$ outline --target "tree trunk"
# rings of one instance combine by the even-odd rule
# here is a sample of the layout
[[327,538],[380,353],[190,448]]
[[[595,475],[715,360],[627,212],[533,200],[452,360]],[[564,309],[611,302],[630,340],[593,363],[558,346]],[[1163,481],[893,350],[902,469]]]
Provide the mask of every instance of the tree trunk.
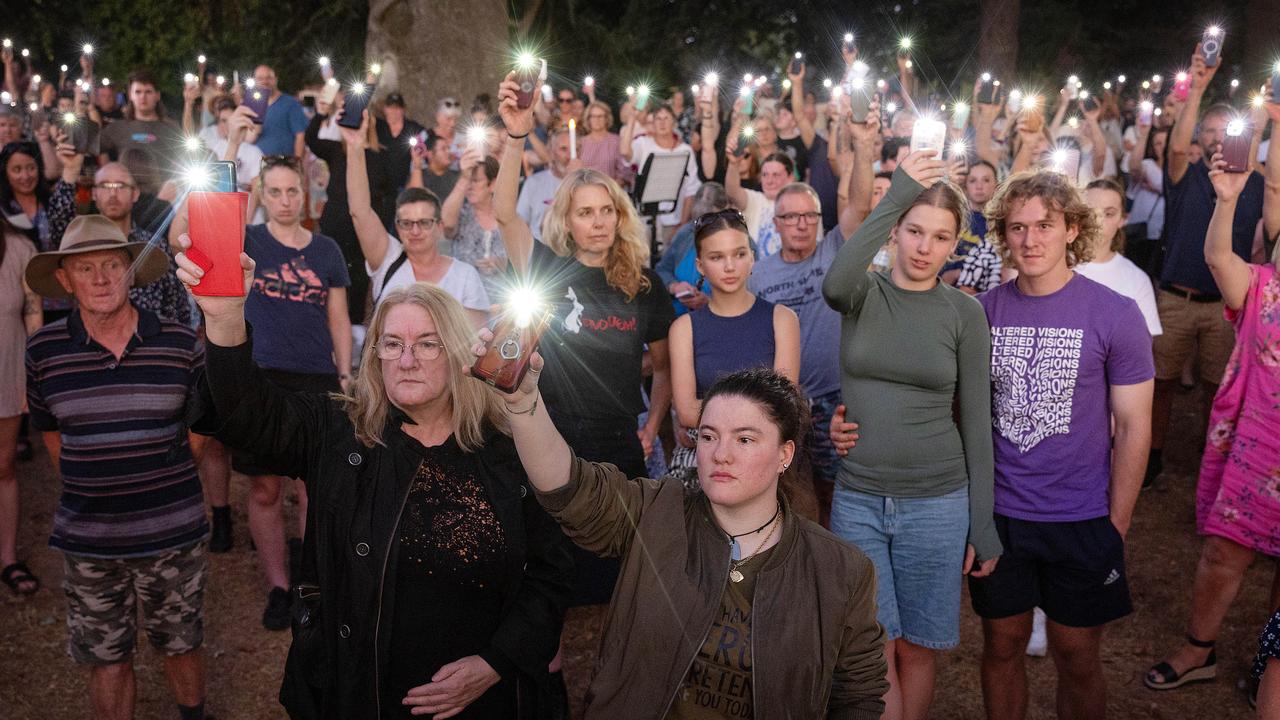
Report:
[[1269,75],[1277,59],[1273,54],[1276,28],[1280,28],[1280,4],[1272,0],[1250,0],[1245,11],[1245,21],[1243,26],[1245,33],[1245,51],[1243,67],[1266,67]]
[[980,71],[990,71],[997,77],[1012,79],[1016,71],[1019,46],[1018,38],[1020,10],[1020,0],[981,0],[980,36],[978,40]]
[[382,62],[383,70],[377,96],[382,97],[394,89],[405,96],[408,116],[429,127],[433,124],[436,102],[450,95],[461,101],[465,116],[475,95],[482,92],[494,97],[508,60],[510,21],[503,0],[370,0],[365,53],[369,62]]

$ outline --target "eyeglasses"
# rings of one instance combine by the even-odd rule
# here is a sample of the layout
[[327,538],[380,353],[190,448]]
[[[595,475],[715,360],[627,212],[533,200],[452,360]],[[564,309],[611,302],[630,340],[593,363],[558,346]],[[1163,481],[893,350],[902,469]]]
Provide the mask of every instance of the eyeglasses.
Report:
[[575,97],[569,96],[562,96],[558,98],[559,103],[563,104],[572,103]]
[[[423,362],[438,359],[444,350],[444,345],[436,341],[428,340],[422,340],[412,343],[412,356],[417,360]],[[406,343],[396,339],[384,339],[376,343],[375,347],[378,358],[382,360],[397,361],[401,359],[406,348]]]
[[440,104],[444,107],[449,108],[456,108],[460,107],[460,102],[456,100],[450,99],[442,100]]
[[807,212],[805,213],[788,213],[779,215],[775,215],[775,219],[786,225],[792,226],[799,225],[802,219],[808,224],[813,224],[819,221],[821,217],[821,213],[817,212]]
[[734,208],[727,208],[723,210],[703,214],[694,220],[693,226],[695,235],[701,233],[704,229],[712,226],[716,223],[722,221],[737,226],[745,232],[749,230],[745,218],[741,212]]
[[267,155],[263,157],[260,168],[260,172],[282,166],[291,168],[301,174],[302,170],[301,162],[297,156],[291,155]]
[[97,190],[101,190],[108,193],[117,192],[125,192],[133,190],[136,186],[132,184],[123,182],[108,181],[108,182],[97,183],[93,187]]
[[395,223],[396,227],[402,230],[419,229],[429,231],[433,229],[439,221],[437,218],[429,218],[418,220],[411,220],[396,218]]

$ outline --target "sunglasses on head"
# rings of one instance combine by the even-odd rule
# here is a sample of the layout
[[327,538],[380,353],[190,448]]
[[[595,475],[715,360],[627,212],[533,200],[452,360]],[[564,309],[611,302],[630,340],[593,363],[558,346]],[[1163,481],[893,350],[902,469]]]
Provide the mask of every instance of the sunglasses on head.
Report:
[[719,222],[723,222],[729,225],[737,227],[743,231],[748,233],[748,228],[745,218],[741,212],[734,208],[727,208],[723,210],[703,214],[694,220],[693,225],[695,235],[700,234],[703,230],[712,226]]
[[265,171],[277,167],[288,167],[300,173],[302,169],[301,162],[298,157],[291,155],[265,155],[262,160],[260,171]]

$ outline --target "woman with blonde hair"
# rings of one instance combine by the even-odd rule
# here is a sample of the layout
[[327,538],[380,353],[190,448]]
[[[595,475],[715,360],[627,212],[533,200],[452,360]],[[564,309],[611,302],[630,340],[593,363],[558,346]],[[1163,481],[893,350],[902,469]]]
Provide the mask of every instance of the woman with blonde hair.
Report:
[[[571,563],[563,535],[534,499],[514,446],[499,399],[463,372],[475,337],[462,306],[440,287],[418,283],[391,290],[372,316],[359,377],[346,395],[287,391],[270,383],[252,360],[252,338],[244,316],[244,297],[196,297],[206,319],[208,388],[223,443],[252,454],[285,475],[304,478],[311,498],[301,577],[294,582],[293,638],[280,699],[292,718],[408,718],[412,711],[463,718],[534,717],[535,691],[548,681],[547,667],[556,652],[568,592]],[[198,285],[203,272],[183,254],[178,254],[179,278],[190,288]],[[246,289],[253,280],[253,260],[241,253]]]
[[[543,219],[542,242],[535,242],[529,227],[516,212],[517,184],[524,141],[534,125],[532,108],[517,108],[515,80],[509,75],[499,88],[499,110],[508,134],[494,191],[495,209],[507,255],[520,278],[538,292],[554,312],[541,344],[541,352],[551,360],[541,383],[547,409],[562,434],[581,457],[614,464],[631,477],[645,474],[644,458],[649,452],[671,401],[667,336],[674,315],[671,300],[660,278],[648,267],[649,253],[643,226],[629,199],[616,182],[596,170],[582,169],[567,173]],[[579,602],[606,603],[616,573],[584,553],[579,568]],[[647,345],[653,368],[652,400],[646,425],[637,432],[637,416],[644,411],[642,360]]]

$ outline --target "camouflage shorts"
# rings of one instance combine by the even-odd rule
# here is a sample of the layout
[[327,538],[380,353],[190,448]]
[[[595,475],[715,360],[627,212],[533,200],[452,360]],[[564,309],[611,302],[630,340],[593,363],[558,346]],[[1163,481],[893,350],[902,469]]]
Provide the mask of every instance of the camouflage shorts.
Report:
[[203,599],[207,561],[204,542],[141,558],[104,559],[65,554],[63,588],[68,601],[69,654],[77,663],[100,665],[119,663],[129,658],[134,650],[139,599],[141,603],[144,628],[153,647],[168,655],[180,655],[200,648],[203,638]]

